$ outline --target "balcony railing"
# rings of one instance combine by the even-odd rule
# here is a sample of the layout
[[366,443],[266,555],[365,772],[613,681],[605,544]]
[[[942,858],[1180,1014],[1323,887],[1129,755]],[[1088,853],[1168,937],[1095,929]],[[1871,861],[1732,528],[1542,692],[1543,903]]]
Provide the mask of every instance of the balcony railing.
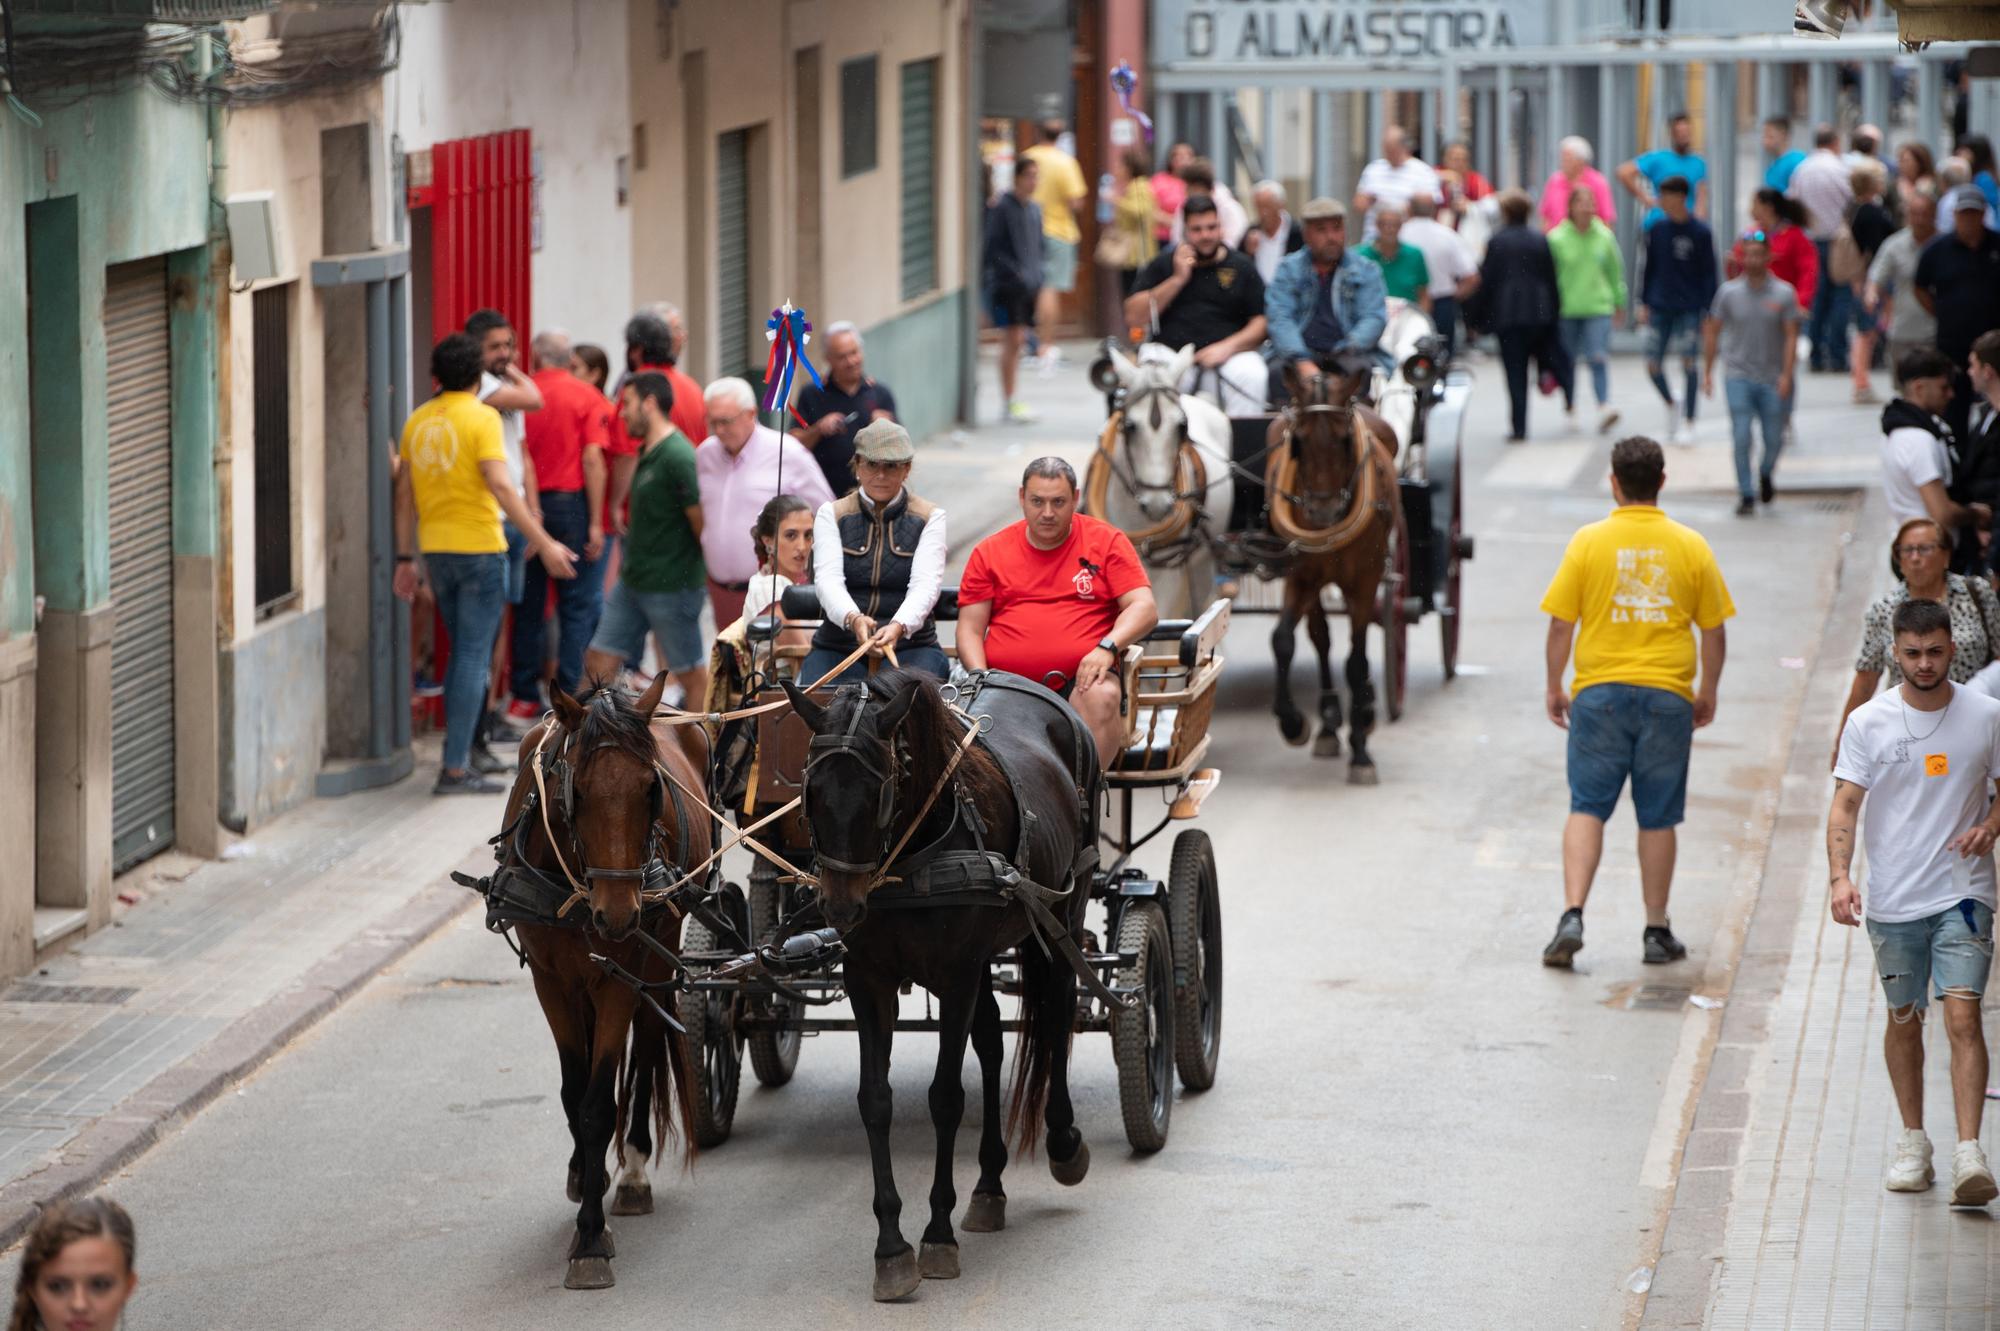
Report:
[[206,23],[245,18],[279,9],[279,0],[8,0],[8,7],[18,17],[26,17],[142,23]]

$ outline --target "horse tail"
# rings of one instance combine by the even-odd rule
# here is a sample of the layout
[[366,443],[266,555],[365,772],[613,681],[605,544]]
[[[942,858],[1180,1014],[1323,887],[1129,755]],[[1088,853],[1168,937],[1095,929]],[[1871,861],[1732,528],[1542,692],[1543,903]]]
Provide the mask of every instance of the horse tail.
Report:
[[1032,1157],[1038,1146],[1054,1068],[1068,1059],[1075,1015],[1075,979],[1068,967],[1054,961],[1030,938],[1019,946],[1022,971],[1021,1032],[1017,1041],[1006,1133],[1021,1154]]
[[663,1154],[666,1140],[677,1133],[669,1106],[678,1113],[682,1168],[691,1167],[697,1152],[694,1125],[696,1117],[695,1080],[692,1070],[694,1054],[690,1051],[686,1035],[662,1024],[663,1056],[657,1060],[654,1072],[655,1147],[657,1156]]

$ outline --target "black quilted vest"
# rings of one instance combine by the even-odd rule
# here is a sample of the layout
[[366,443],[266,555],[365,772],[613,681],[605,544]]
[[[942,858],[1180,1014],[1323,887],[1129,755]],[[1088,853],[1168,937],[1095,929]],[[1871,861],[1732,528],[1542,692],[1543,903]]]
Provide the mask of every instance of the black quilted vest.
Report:
[[[881,625],[899,610],[909,587],[916,549],[934,506],[906,489],[891,503],[872,513],[856,489],[836,502],[834,508],[840,539],[845,585],[860,611]],[[814,633],[813,645],[847,655],[858,643],[844,627],[825,620]],[[905,635],[903,642],[918,646],[936,645],[935,627],[928,618],[919,630]]]

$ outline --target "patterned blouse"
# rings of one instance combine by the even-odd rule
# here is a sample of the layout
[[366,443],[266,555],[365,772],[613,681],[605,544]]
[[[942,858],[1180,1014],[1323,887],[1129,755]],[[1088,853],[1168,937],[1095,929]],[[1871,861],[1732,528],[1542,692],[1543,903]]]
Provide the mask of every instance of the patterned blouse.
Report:
[[[2000,633],[2000,601],[1986,578],[1947,573],[1947,602],[1955,651],[1948,677],[1955,683],[1966,683],[1994,658],[2000,647],[1989,627]],[[1909,598],[1907,586],[1900,583],[1870,606],[1864,620],[1864,639],[1855,664],[1856,672],[1885,674],[1885,688],[1901,683],[1901,674],[1891,657],[1891,625],[1896,608]]]

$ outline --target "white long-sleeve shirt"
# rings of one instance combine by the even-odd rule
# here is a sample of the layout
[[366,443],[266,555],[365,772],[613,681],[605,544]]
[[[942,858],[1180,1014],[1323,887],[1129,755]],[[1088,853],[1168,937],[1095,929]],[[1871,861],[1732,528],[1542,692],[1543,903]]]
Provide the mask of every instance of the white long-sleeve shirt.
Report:
[[[906,634],[917,632],[928,619],[941,593],[947,557],[946,514],[942,508],[934,508],[919,538],[913,557],[908,589],[893,620],[903,624]],[[825,622],[844,627],[849,617],[860,610],[845,584],[844,554],[833,503],[828,501],[816,510],[814,530],[814,580]],[[859,490],[856,495],[865,512],[872,513],[876,506]]]

